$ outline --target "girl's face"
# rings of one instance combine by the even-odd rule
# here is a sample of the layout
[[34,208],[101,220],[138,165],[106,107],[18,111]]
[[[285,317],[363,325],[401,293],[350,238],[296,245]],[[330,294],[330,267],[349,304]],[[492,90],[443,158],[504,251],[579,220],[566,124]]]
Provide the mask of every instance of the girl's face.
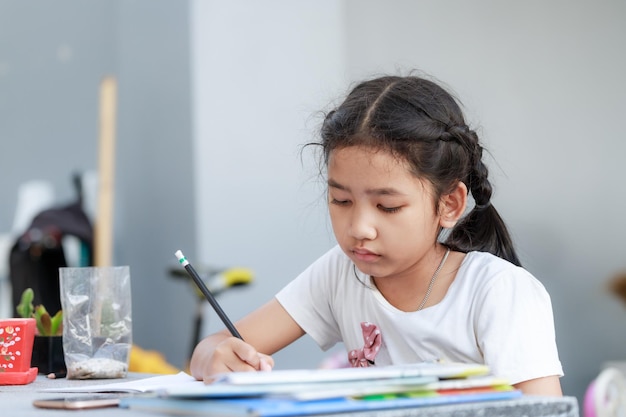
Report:
[[363,273],[379,278],[407,275],[419,269],[420,261],[434,252],[441,219],[436,213],[431,184],[412,175],[406,162],[394,157],[389,152],[356,146],[331,151],[328,166],[328,186],[329,210],[334,233],[339,244],[343,250]]

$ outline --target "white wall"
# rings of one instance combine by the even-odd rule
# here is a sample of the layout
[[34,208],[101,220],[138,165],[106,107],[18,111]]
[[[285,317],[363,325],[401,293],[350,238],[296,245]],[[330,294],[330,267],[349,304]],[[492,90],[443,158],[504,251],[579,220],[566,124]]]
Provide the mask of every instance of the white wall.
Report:
[[[300,146],[314,139],[320,118],[312,114],[326,106],[346,84],[343,67],[345,66],[343,4],[332,0],[298,2],[274,1],[255,2],[245,1],[224,2],[199,0],[192,3],[192,47],[194,59],[194,117],[196,146],[198,250],[198,262],[215,266],[245,266],[255,270],[256,280],[251,288],[234,290],[221,296],[219,301],[225,311],[236,319],[264,303],[308,264],[332,246],[333,242],[315,164],[311,159],[311,151],[305,151],[306,158],[301,163]],[[308,338],[276,358],[278,367],[291,367],[314,364],[322,357],[319,349]],[[213,331],[223,326],[213,313],[206,331]]]
[[[605,360],[626,358],[626,312],[620,302],[606,290],[607,280],[626,267],[622,238],[626,233],[626,198],[619,168],[626,149],[622,117],[626,112],[626,52],[626,4],[622,1],[471,1],[351,0],[315,2],[194,2],[195,109],[197,146],[199,253],[203,261],[225,265],[241,264],[253,267],[259,275],[254,289],[223,298],[224,308],[238,317],[262,303],[332,243],[324,209],[318,197],[321,191],[306,180],[314,169],[301,170],[297,146],[313,138],[315,126],[307,116],[344,92],[349,82],[384,72],[405,73],[412,69],[423,70],[448,84],[464,102],[470,122],[477,126],[491,155],[490,165],[496,191],[494,203],[510,226],[525,266],[545,284],[553,298],[559,347],[566,374],[562,381],[566,393],[580,397]],[[306,344],[305,349],[291,348],[279,365],[310,365],[320,358],[314,348]]]

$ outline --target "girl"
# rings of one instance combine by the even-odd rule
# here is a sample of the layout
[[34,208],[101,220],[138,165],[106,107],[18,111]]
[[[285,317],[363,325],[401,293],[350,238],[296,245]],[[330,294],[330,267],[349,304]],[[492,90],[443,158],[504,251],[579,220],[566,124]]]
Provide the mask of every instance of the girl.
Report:
[[[388,76],[357,84],[340,106],[326,115],[321,131],[321,146],[327,171],[329,214],[338,245],[325,254],[263,306],[235,324],[245,342],[224,331],[211,335],[199,343],[192,356],[191,373],[198,379],[210,380],[213,374],[226,371],[270,370],[274,364],[271,355],[307,333],[324,349],[343,341],[352,366],[390,365],[443,359],[454,362],[485,363],[494,374],[507,377],[517,388],[528,394],[562,395],[559,378],[563,374],[556,346],[551,301],[542,284],[521,266],[504,223],[490,201],[492,191],[477,134],[469,128],[455,99],[440,86],[424,78]],[[470,192],[475,203],[464,217]]]

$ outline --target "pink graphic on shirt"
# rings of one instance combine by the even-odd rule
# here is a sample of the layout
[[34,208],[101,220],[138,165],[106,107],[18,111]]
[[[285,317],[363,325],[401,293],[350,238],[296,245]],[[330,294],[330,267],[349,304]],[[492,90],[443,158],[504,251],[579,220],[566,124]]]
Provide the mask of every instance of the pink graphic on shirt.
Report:
[[382,336],[380,331],[375,324],[368,322],[362,322],[361,326],[364,342],[364,347],[361,349],[355,349],[350,351],[348,355],[349,361],[352,367],[366,367],[374,365],[376,356],[378,353],[382,344]]

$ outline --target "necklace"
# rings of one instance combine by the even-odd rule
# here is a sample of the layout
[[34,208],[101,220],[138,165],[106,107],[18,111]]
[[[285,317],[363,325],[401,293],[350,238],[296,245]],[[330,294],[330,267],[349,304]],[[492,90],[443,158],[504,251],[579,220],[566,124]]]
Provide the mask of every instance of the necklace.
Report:
[[443,257],[439,265],[433,275],[428,286],[426,293],[424,297],[417,310],[417,311],[421,310],[424,306],[428,299],[432,289],[435,281],[439,273],[443,267],[445,263],[450,252],[450,248],[447,248],[446,252]]

